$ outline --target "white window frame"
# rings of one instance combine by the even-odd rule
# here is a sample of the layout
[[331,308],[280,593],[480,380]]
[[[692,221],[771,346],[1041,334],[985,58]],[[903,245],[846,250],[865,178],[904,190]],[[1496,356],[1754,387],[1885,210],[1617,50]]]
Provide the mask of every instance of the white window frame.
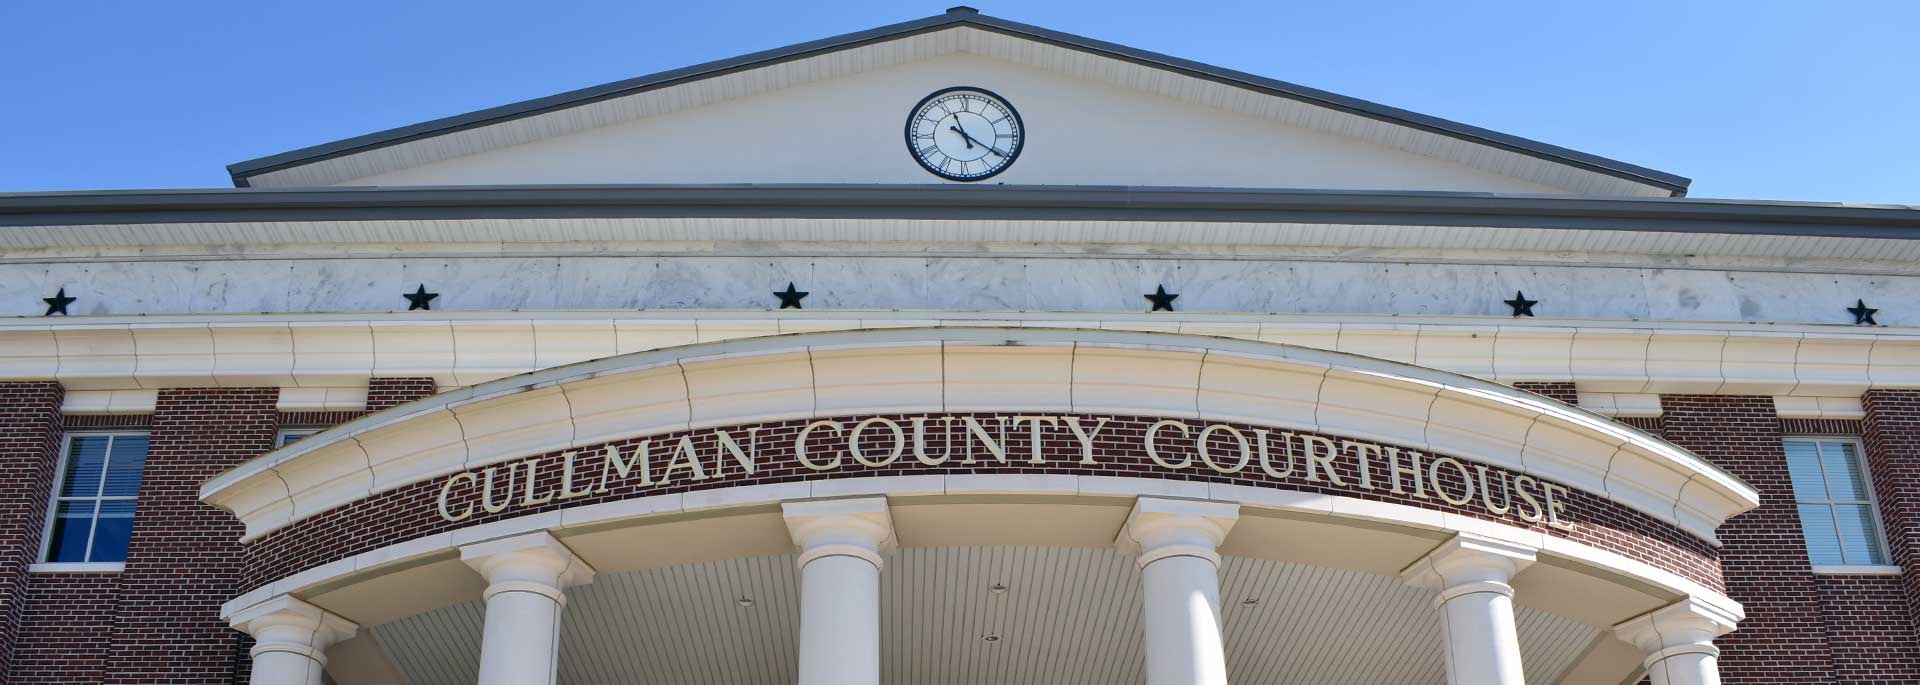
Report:
[[[1892,552],[1886,533],[1886,526],[1877,502],[1877,493],[1863,440],[1855,436],[1791,434],[1783,437],[1783,446],[1786,441],[1803,441],[1815,443],[1816,450],[1820,450],[1819,443],[1846,443],[1854,446],[1865,488],[1866,499],[1864,503],[1868,506],[1880,551],[1890,559]],[[1812,571],[1817,574],[1846,575],[1890,575],[1902,573],[1901,567],[1889,564],[1812,564]],[[1824,458],[1816,458],[1817,463],[1821,470],[1824,487],[1831,496],[1831,479],[1825,469]],[[1858,504],[1854,501],[1822,500],[1821,504]],[[1793,501],[1797,511],[1801,503],[1796,492]],[[1811,563],[1811,550],[1807,549],[1808,558]],[[1840,548],[1844,557],[1844,540]],[[1835,534],[1839,534],[1837,524]]]
[[[151,432],[142,430],[82,430],[68,432],[63,436],[61,454],[57,463],[49,499],[47,503],[40,547],[35,558],[37,563],[29,564],[29,572],[111,572],[124,570],[124,561],[106,562],[47,562],[53,530],[58,522],[57,514],[58,505],[62,500],[60,493],[65,481],[67,465],[72,456],[73,443],[77,437],[109,437],[132,436],[151,438]],[[87,551],[91,555],[92,539],[99,519],[97,509],[88,532]],[[103,501],[137,500],[137,495],[131,496],[76,498]],[[112,452],[110,444],[108,458],[110,465]],[[142,469],[142,485],[144,486],[144,463]],[[103,472],[102,489],[106,485]]]
[[298,436],[302,438],[309,437],[326,429],[322,428],[297,428],[283,428],[277,431],[275,441],[274,449],[279,449],[288,445],[286,438],[293,436]]

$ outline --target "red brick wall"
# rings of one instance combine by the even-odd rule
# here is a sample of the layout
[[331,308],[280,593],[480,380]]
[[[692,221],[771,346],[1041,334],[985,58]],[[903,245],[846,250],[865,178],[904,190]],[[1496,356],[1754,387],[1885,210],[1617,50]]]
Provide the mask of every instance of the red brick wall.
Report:
[[378,411],[430,396],[437,392],[437,385],[432,377],[377,377],[370,379],[366,407],[367,411]]
[[120,582],[119,573],[54,573],[33,575],[28,583],[26,605],[21,624],[21,635],[13,656],[15,683],[98,683],[103,681],[110,650]]
[[1866,411],[1862,435],[1869,469],[1889,546],[1889,559],[1903,569],[1903,601],[1915,622],[1915,629],[1920,631],[1920,390],[1871,390],[1862,397]]
[[152,435],[112,635],[111,654],[103,683],[232,683],[241,660],[239,635],[219,617],[219,605],[239,593],[236,585],[243,550],[237,540],[244,530],[234,516],[198,501],[199,486],[218,473],[272,449],[275,440],[278,390],[271,388],[161,390],[152,422]]
[[1721,558],[1728,594],[1745,607],[1746,617],[1737,631],[1719,639],[1724,683],[1832,683],[1833,660],[1826,636],[1820,591],[1807,557],[1787,466],[1780,423],[1771,397],[1682,395],[1662,397],[1665,438],[1719,465],[1759,490],[1762,501],[1760,507],[1732,518],[1717,532],[1724,545]]
[[29,566],[37,560],[62,437],[62,417],[59,411],[65,393],[60,385],[51,382],[0,383],[0,683],[15,681],[8,668],[19,634]]
[[1920,642],[1916,641],[1905,601],[1901,578],[1892,576],[1852,575],[1823,575],[1817,577],[1827,637],[1833,657],[1834,682],[1847,683],[1920,683]]
[[1553,382],[1543,381],[1535,382],[1523,381],[1512,383],[1514,388],[1548,397],[1569,405],[1578,405],[1576,384],[1572,382]]

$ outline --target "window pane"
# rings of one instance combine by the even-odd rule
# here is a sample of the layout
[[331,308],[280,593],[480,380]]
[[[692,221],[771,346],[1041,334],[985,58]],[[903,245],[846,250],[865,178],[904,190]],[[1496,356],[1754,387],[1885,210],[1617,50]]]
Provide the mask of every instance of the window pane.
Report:
[[1826,505],[1799,505],[1799,511],[1811,563],[1818,565],[1842,565],[1846,563],[1842,555],[1832,508]]
[[117,436],[113,443],[111,453],[108,460],[103,496],[133,496],[138,494],[149,439],[144,436]]
[[62,497],[77,496],[94,496],[98,493],[103,467],[106,460],[110,440],[109,436],[94,435],[90,436],[77,436],[72,439],[60,493]]
[[100,502],[99,519],[95,528],[90,562],[121,562],[125,560],[133,519],[135,502],[131,500],[109,500]]
[[1881,547],[1878,532],[1870,507],[1863,505],[1836,505],[1836,509],[1839,532],[1847,563],[1863,565],[1875,565],[1888,563]]
[[84,562],[90,527],[93,518],[95,502],[91,501],[60,502],[54,513],[54,520],[47,547],[47,562]]
[[1863,462],[1854,444],[1830,442],[1819,445],[1828,480],[1828,486],[1834,500],[1866,501],[1870,499],[1866,482]]
[[281,436],[280,446],[283,447],[298,441],[305,437],[311,435],[311,433],[286,433]]
[[1828,499],[1817,451],[1815,444],[1807,441],[1787,441],[1785,445],[1789,469],[1797,500],[1802,501],[1823,501]]

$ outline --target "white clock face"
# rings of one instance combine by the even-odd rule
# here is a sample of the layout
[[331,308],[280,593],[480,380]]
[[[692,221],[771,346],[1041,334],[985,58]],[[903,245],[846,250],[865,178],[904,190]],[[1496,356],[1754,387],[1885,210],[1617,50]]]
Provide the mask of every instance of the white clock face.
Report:
[[940,177],[958,181],[977,181],[996,175],[1010,166],[1019,155],[1024,142],[1024,125],[1013,107],[994,93],[979,88],[955,87],[937,91],[923,99],[910,113],[905,131],[908,150],[923,168]]

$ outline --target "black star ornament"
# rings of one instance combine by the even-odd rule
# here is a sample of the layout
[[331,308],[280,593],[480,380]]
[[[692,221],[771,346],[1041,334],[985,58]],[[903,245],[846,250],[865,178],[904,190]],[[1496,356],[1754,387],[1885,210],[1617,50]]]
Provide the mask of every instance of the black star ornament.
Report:
[[801,300],[809,295],[809,291],[797,291],[794,283],[790,282],[785,291],[774,291],[773,293],[780,301],[779,309],[802,309]]
[[424,290],[424,283],[420,284],[415,293],[407,294],[403,292],[403,296],[409,301],[408,311],[421,310],[431,310],[431,301],[438,297],[438,293],[430,293]]
[[1180,295],[1167,293],[1163,285],[1158,285],[1155,293],[1142,295],[1152,303],[1149,311],[1174,311],[1173,302]]
[[57,314],[64,316],[68,315],[68,305],[77,300],[75,297],[66,296],[62,287],[54,297],[42,298],[47,305],[47,309],[44,316],[51,316]]
[[1865,305],[1863,300],[1857,299],[1856,305],[1846,310],[1854,316],[1856,325],[1878,325],[1873,315],[1879,310],[1875,308],[1870,308]]
[[1515,299],[1507,300],[1503,302],[1512,308],[1512,316],[1517,317],[1524,316],[1533,317],[1532,307],[1539,301],[1526,299],[1523,292],[1517,291]]

